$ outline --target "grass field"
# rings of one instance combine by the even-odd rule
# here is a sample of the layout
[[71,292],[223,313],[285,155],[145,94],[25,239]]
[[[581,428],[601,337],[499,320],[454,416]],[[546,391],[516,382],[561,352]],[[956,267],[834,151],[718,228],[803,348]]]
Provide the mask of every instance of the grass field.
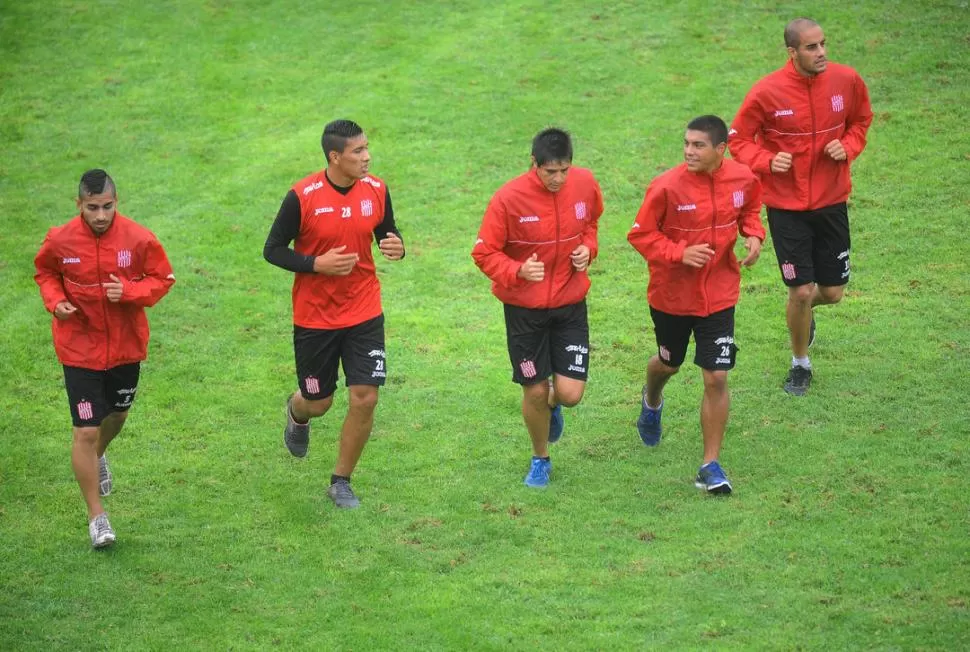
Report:
[[[0,429],[0,650],[525,649],[965,649],[970,647],[970,560],[968,360],[970,353],[970,269],[966,227],[970,198],[970,13],[966,2],[586,2],[314,3],[207,0],[145,3],[51,1],[0,5]],[[624,238],[650,178],[680,161],[684,124],[703,112],[731,118],[752,82],[783,63],[783,23],[807,11],[825,27],[830,59],[855,66],[867,81],[876,115],[867,149],[854,166],[852,282],[842,305],[819,311],[819,341],[811,352],[817,375],[809,397],[793,401],[780,390],[788,360],[783,291],[770,247],[743,279],[732,412],[722,459],[737,492],[725,501],[703,497],[690,482],[700,460],[700,374],[688,365],[668,386],[664,444],[655,451],[641,446],[634,427],[645,362],[655,349],[645,301],[646,269]],[[409,252],[403,263],[381,264],[390,376],[354,484],[362,509],[337,513],[325,495],[346,395],[315,429],[308,459],[292,459],[281,444],[283,401],[294,386],[288,274],[262,261],[262,244],[288,185],[324,165],[318,142],[323,124],[337,117],[355,118],[369,133],[375,173],[388,181]],[[584,403],[569,412],[548,491],[522,486],[530,452],[506,355],[501,309],[469,255],[486,203],[498,186],[527,168],[530,137],[552,123],[573,131],[577,164],[594,169],[607,201],[590,298],[592,374]],[[47,229],[72,217],[77,178],[90,167],[106,167],[118,183],[121,211],[152,229],[166,246],[179,282],[150,314],[154,335],[131,420],[110,451],[116,490],[106,503],[120,542],[106,553],[91,552],[69,459],[70,417],[31,263]]]

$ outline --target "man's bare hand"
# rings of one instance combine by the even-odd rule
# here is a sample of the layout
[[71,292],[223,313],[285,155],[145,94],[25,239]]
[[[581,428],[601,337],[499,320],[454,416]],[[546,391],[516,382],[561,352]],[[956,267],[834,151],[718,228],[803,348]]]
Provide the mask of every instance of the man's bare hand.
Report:
[[771,173],[780,174],[787,172],[792,166],[792,154],[787,152],[778,152],[771,161],[770,166]]
[[78,309],[68,301],[65,300],[60,302],[56,305],[53,313],[56,318],[61,320],[65,320],[71,317]]
[[748,252],[747,256],[741,261],[741,266],[749,267],[755,264],[759,258],[762,245],[761,239],[755,236],[750,236],[745,239],[744,245]]
[[531,257],[525,262],[521,266],[518,271],[517,275],[524,280],[532,282],[541,282],[544,278],[544,263],[538,260],[537,254],[533,253]]
[[570,259],[573,266],[577,271],[583,271],[588,268],[590,256],[590,251],[587,245],[578,245],[570,254]]
[[840,140],[834,139],[825,145],[824,151],[831,159],[838,161],[843,161],[847,160],[847,154]]
[[707,264],[711,259],[715,252],[707,243],[686,247],[682,256],[682,262],[689,267],[700,268]]
[[404,246],[403,242],[395,233],[391,232],[386,237],[379,241],[378,246],[381,253],[387,260],[400,260],[404,254]]
[[357,253],[341,253],[346,249],[346,245],[331,249],[324,254],[315,257],[313,265],[313,272],[320,274],[338,276],[345,276],[350,274],[359,258]]
[[108,300],[114,303],[118,303],[121,299],[124,289],[124,285],[122,281],[113,274],[109,274],[109,278],[111,282],[102,283],[103,288],[105,289]]

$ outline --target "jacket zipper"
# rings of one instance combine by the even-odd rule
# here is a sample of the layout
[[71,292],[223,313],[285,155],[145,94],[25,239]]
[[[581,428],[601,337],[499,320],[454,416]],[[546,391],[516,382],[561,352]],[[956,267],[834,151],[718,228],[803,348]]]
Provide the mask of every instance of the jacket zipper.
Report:
[[547,297],[546,308],[551,307],[551,301],[553,286],[555,265],[558,259],[558,255],[560,235],[560,217],[558,205],[558,193],[553,193],[553,197],[556,229],[555,233],[554,256],[548,273],[547,288]]
[[808,81],[808,91],[811,120],[811,149],[809,158],[808,189],[808,209],[813,211],[812,189],[812,185],[814,170],[814,165],[816,145],[816,121],[814,101],[812,92],[814,80],[810,78]]
[[104,369],[108,370],[108,362],[110,358],[110,334],[108,326],[108,321],[107,300],[106,295],[103,291],[102,280],[102,271],[100,263],[100,245],[101,243],[100,236],[96,236],[96,261],[99,290],[101,293],[101,302],[104,321],[105,335],[105,348]]
[[[713,171],[709,178],[712,207],[711,236],[711,249],[716,251],[716,231],[717,213],[716,196]],[[714,257],[706,267],[703,287],[704,292],[705,314],[710,314],[710,309],[709,294],[707,290],[707,283],[710,277],[712,268],[714,264]]]

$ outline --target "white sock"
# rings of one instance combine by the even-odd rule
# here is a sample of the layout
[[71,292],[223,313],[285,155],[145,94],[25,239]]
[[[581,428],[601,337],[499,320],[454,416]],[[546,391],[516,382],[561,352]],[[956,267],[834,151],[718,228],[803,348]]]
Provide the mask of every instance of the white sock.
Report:
[[806,369],[811,370],[812,366],[808,356],[800,358],[793,356],[792,359],[792,367],[799,366]]

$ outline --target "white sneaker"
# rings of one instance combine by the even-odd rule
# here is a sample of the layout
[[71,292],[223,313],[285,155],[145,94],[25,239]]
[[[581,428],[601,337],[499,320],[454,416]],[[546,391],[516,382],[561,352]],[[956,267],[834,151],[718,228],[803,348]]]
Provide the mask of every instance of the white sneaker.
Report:
[[102,455],[99,459],[99,492],[100,496],[108,496],[112,491],[112,485],[113,477],[109,468],[106,456]]
[[105,513],[101,513],[89,522],[89,532],[93,548],[97,549],[109,546],[115,542],[116,537]]

